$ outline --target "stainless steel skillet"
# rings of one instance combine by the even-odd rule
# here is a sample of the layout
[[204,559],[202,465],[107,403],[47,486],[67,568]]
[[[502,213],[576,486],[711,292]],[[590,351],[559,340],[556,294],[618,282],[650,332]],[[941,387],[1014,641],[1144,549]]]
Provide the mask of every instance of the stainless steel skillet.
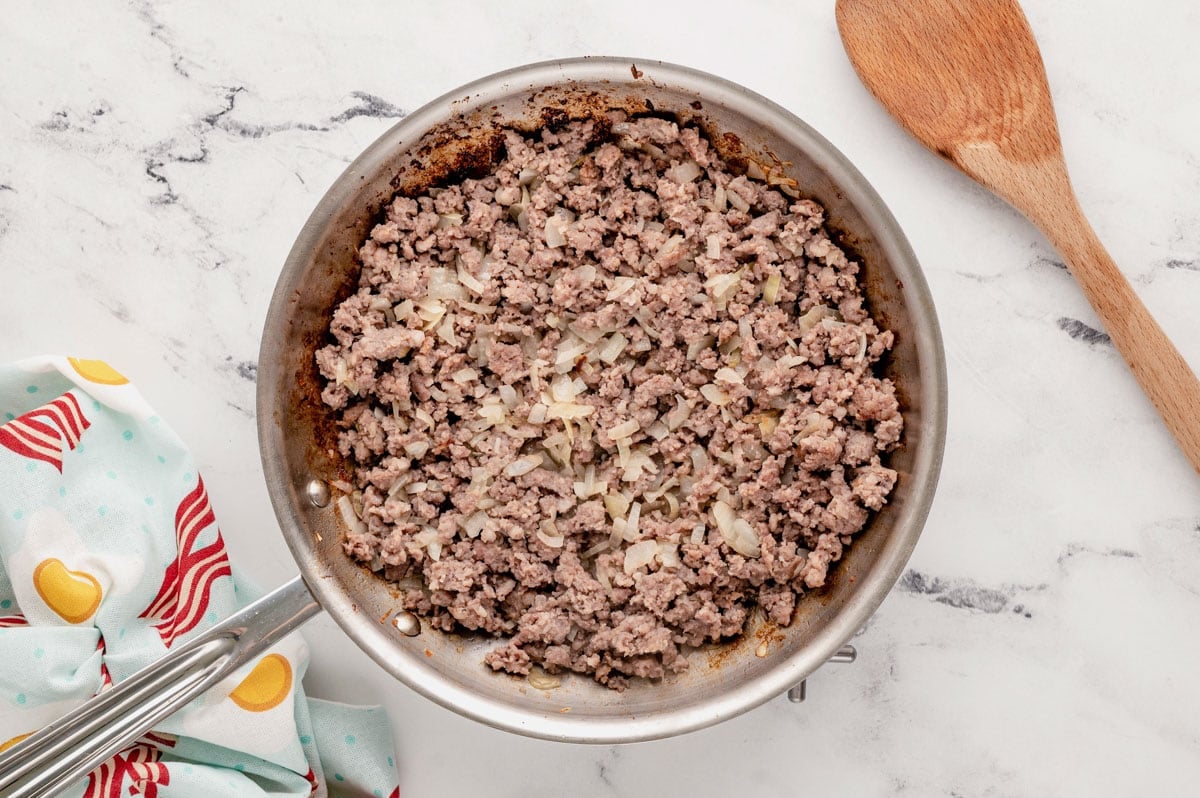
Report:
[[[915,256],[891,214],[859,172],[821,136],[781,107],[737,85],[690,69],[659,62],[609,58],[585,58],[528,65],[481,79],[434,101],[402,120],[367,149],[330,188],[301,231],[278,281],[265,324],[258,371],[259,444],[271,500],[301,575],[224,623],[177,647],[156,663],[0,756],[0,794],[25,797],[47,795],[87,772],[323,608],[352,640],[402,683],[456,712],[501,729],[552,740],[601,743],[630,742],[679,734],[726,720],[786,691],[831,658],[871,615],[897,580],[919,536],[934,493],[945,439],[946,379],[941,337],[929,292]],[[330,481],[342,474],[319,398],[312,353],[324,340],[331,309],[355,279],[355,253],[383,203],[398,189],[418,187],[487,161],[498,125],[533,128],[557,119],[599,114],[613,107],[670,112],[703,125],[729,158],[783,165],[805,194],[824,204],[831,224],[865,265],[866,289],[873,315],[897,333],[897,347],[886,369],[898,385],[906,420],[905,444],[891,459],[901,478],[892,500],[850,547],[829,587],[801,601],[791,627],[756,637],[757,627],[737,642],[691,653],[689,671],[657,683],[636,681],[624,694],[611,691],[583,678],[570,678],[554,691],[535,690],[527,681],[492,673],[481,662],[492,641],[423,630],[413,616],[399,616],[390,586],[346,559],[341,549],[342,529],[330,496]]]

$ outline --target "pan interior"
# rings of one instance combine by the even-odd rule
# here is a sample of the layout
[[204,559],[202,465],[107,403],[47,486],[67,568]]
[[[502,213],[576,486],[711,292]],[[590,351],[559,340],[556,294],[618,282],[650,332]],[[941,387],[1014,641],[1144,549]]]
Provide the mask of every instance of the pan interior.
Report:
[[[581,59],[528,66],[487,78],[431,103],[387,132],[348,168],[325,196],[301,232],[282,273],[266,321],[259,370],[259,434],[269,491],[284,533],[309,586],[344,630],[385,668],[409,686],[455,710],[495,726],[534,736],[588,742],[625,741],[665,736],[717,722],[777,695],[818,667],[863,624],[894,583],[918,537],[936,484],[945,429],[945,378],[940,336],[925,282],[908,244],[870,185],[825,140],[783,109],[733,84],[680,67],[625,59]],[[398,604],[387,583],[350,561],[341,550],[342,531],[333,503],[318,509],[305,498],[308,480],[347,476],[335,453],[332,425],[322,408],[313,352],[325,343],[331,309],[357,281],[356,252],[382,207],[397,189],[423,187],[486,153],[496,128],[506,125],[535,129],[549,118],[594,116],[612,108],[665,112],[700,123],[730,156],[784,162],[803,193],[821,203],[842,244],[859,255],[872,315],[896,334],[897,344],[887,367],[899,390],[906,421],[905,443],[890,459],[900,478],[893,499],[857,538],[833,573],[830,587],[802,598],[792,625],[779,631],[755,619],[746,635],[733,643],[691,653],[689,670],[656,684],[637,679],[621,694],[579,676],[568,676],[556,690],[537,690],[521,679],[491,672],[481,661],[496,640],[430,631],[406,638],[391,623]]]

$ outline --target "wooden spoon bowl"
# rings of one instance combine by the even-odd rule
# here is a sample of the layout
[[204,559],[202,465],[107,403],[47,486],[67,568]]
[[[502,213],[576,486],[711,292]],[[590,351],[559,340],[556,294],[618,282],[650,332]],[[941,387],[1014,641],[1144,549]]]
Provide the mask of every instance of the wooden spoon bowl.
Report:
[[1013,0],[837,0],[837,23],[849,58],[866,86],[895,118],[923,144],[1019,210],[1041,230],[1060,253],[1142,387],[1196,471],[1200,473],[1200,382],[1111,259],[1083,214],[1068,178],[1052,102],[1039,49],[1019,4]]

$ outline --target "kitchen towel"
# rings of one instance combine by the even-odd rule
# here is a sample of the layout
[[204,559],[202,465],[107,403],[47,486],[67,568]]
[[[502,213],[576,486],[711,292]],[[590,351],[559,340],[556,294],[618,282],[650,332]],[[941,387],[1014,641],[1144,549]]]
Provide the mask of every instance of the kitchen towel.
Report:
[[[203,481],[185,446],[124,376],[102,361],[44,356],[0,368],[0,751],[163,655],[174,644],[202,632],[247,602],[229,561]],[[130,795],[194,798],[221,796],[399,796],[390,730],[382,709],[350,707],[306,698],[300,684],[309,659],[303,637],[292,634],[104,764],[64,795],[107,798]]]

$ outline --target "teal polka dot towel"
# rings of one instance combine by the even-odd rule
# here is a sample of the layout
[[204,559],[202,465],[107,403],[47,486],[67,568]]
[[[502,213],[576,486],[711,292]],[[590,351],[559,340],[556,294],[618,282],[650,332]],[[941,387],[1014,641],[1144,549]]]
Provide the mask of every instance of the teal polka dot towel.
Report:
[[[49,357],[0,366],[0,751],[162,656],[175,642],[196,635],[236,610],[241,603],[214,511],[202,479],[181,440],[156,415],[126,378],[102,361]],[[104,764],[64,795],[82,797],[208,798],[258,796],[399,796],[390,730],[382,709],[345,706],[306,698],[300,683],[310,658],[303,637],[294,633]]]

